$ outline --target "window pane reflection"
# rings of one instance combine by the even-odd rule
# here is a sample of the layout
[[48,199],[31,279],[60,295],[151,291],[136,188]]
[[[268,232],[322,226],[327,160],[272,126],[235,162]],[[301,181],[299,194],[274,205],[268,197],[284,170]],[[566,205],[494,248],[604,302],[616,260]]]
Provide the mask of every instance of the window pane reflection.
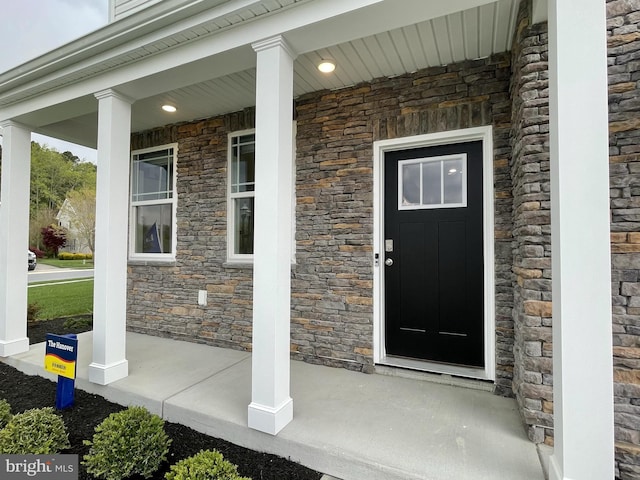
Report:
[[254,197],[240,198],[234,199],[235,221],[235,246],[234,253],[239,254],[253,254],[254,208]]
[[423,193],[422,204],[425,205],[441,203],[441,162],[424,162],[422,165],[422,183]]
[[254,191],[255,183],[255,135],[245,135],[233,138],[232,142],[231,174],[231,193],[246,192]]
[[453,160],[444,160],[443,165],[444,204],[460,204],[463,200],[463,164],[462,159],[455,159]]
[[402,191],[403,195],[402,200],[403,205],[420,205],[420,164],[409,164],[402,167]]
[[172,204],[162,204],[158,205],[153,205],[139,206],[135,207],[136,228],[135,243],[135,253],[171,253],[172,249]]
[[169,149],[149,153],[134,155],[133,160],[132,202],[166,199],[172,198],[172,191],[173,183],[172,170],[173,150]]

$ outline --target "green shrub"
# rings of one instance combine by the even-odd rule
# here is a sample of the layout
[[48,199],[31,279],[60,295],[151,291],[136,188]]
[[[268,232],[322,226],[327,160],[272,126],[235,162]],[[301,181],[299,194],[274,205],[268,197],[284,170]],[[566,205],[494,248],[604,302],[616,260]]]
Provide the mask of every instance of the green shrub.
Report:
[[70,447],[67,431],[62,418],[54,413],[53,407],[27,410],[13,416],[4,429],[0,430],[0,454],[54,454]]
[[41,309],[41,306],[37,303],[29,303],[27,309],[27,322],[33,322],[37,321],[37,317]]
[[63,327],[67,329],[71,329],[88,328],[92,327],[93,320],[92,316],[82,316],[80,317],[73,317],[68,319],[63,323]]
[[59,252],[57,258],[60,260],[88,260],[92,259],[92,254],[90,253],[79,253],[63,252]]
[[11,407],[7,400],[3,399],[0,399],[0,429],[4,428],[8,424],[12,417],[11,411]]
[[112,414],[96,427],[92,442],[85,440],[84,444],[90,446],[89,453],[83,457],[87,472],[98,478],[109,480],[119,480],[137,474],[149,478],[160,466],[165,459],[171,442],[164,430],[164,421],[156,415],[152,414],[142,407],[133,406],[119,412]]
[[165,480],[252,480],[248,478],[239,476],[236,465],[226,460],[221,453],[215,450],[202,450],[198,453],[178,462],[170,467],[170,471],[165,474]]

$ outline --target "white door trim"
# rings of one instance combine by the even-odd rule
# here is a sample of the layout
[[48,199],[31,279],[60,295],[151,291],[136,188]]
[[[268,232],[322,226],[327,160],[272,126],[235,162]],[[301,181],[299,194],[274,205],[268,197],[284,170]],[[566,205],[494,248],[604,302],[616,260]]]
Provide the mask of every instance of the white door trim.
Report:
[[[378,141],[374,142],[373,162],[374,188],[374,270],[373,288],[374,316],[374,363],[487,380],[495,380],[495,278],[494,255],[494,222],[493,141],[491,126],[471,128]],[[384,172],[383,163],[386,152],[405,149],[482,140],[483,150],[483,215],[484,297],[485,369],[464,367],[391,357],[387,357],[385,349],[384,308],[384,277],[381,262],[383,257],[384,231]]]

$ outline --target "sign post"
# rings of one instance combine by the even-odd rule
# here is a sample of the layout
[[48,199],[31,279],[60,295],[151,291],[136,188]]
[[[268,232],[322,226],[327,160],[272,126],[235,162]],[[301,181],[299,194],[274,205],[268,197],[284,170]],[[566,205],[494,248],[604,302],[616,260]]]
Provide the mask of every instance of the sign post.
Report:
[[76,371],[77,352],[78,340],[75,334],[62,335],[46,334],[45,370],[54,373],[58,374],[57,390],[56,395],[56,409],[61,410],[72,406],[74,402],[74,394]]

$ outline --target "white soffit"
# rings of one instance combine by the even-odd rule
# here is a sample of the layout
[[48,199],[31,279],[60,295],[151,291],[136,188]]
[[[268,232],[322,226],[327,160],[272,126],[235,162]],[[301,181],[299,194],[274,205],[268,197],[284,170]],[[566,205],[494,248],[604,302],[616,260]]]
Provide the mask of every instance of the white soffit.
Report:
[[[431,67],[490,56],[510,49],[520,0],[449,0],[445,2],[427,3],[423,0],[384,0],[368,8],[285,33],[287,40],[301,53],[294,63],[294,93],[296,97],[313,91],[343,88],[380,77],[391,77]],[[35,82],[20,83],[20,76],[37,75],[37,69],[16,70],[0,76],[0,107],[29,99],[60,86],[83,82],[152,59],[165,58],[168,53],[209,38],[218,38],[218,32],[248,31],[256,25],[284,25],[291,16],[281,16],[281,12],[316,9],[334,0],[248,0],[216,1],[214,10],[228,13],[214,16],[197,1],[166,0],[148,8],[150,12],[168,6],[168,2],[200,7],[193,15],[136,38],[137,47],[133,49],[117,44],[98,55],[79,61],[87,63],[86,68],[66,68],[72,53],[63,56],[66,47],[77,55],[77,47],[68,46],[43,56],[40,69],[48,71],[61,64],[52,81],[47,73]],[[167,124],[213,116],[253,106],[255,99],[255,56],[250,47],[242,47],[191,64],[165,69],[159,68],[155,74],[115,87],[138,99],[133,106],[132,128],[137,131]],[[75,116],[64,107],[50,106],[51,122],[46,122],[38,110],[17,118],[37,127],[38,132],[63,138],[73,136],[75,142],[91,146],[96,138],[78,139],[78,131],[72,133],[71,128],[78,127],[77,119],[82,117],[84,123],[95,117],[95,107],[87,108],[92,98],[85,101],[79,103]],[[335,60],[337,67],[333,74],[323,75],[316,68],[319,59],[328,57]],[[159,106],[169,102],[178,106],[178,113],[167,115],[159,112]],[[140,14],[134,14],[112,25],[138,21]],[[407,25],[407,17],[419,19],[421,15],[430,19]],[[411,6],[411,11],[391,12],[397,5]],[[428,15],[436,11],[455,12],[433,18]],[[344,30],[344,22],[354,27]],[[123,28],[123,38],[131,35]],[[90,46],[90,35],[83,41]],[[65,135],[65,125],[69,126],[69,133]],[[221,61],[227,55],[230,61]]]
[[[481,6],[370,36],[357,39],[305,54],[296,59],[295,72],[295,96],[325,88],[337,89],[382,77],[389,77],[414,72],[421,69],[485,57],[510,50],[517,14],[517,1],[499,0]],[[332,75],[319,75],[316,67],[321,58],[335,59],[336,69]]]
[[[421,69],[490,56],[510,49],[517,16],[517,2],[509,0],[500,0],[475,8],[328,47],[299,56],[294,63],[294,97],[307,93],[327,89],[340,89],[382,77],[391,77],[413,72]],[[163,115],[161,121],[178,121],[205,118],[213,112],[221,113],[236,111],[254,105],[255,93],[255,68],[250,69],[170,91],[138,101],[134,106],[133,126],[138,131],[158,126],[158,116],[145,117],[144,110],[156,111],[160,105],[167,102],[180,106],[179,114],[168,117]],[[322,58],[332,58],[338,66],[332,74],[326,75],[317,71],[317,65]]]

